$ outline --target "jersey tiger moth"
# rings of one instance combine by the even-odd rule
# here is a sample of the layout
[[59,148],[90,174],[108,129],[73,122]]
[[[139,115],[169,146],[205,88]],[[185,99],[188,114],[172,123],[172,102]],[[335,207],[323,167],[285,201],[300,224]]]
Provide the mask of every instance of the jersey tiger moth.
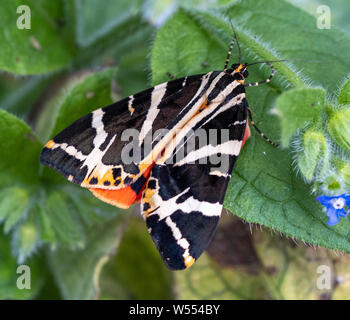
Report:
[[[97,110],[77,120],[47,143],[41,152],[41,163],[55,169],[70,181],[90,190],[96,198],[121,208],[128,208],[135,202],[140,202],[142,215],[146,221],[149,232],[164,262],[170,269],[177,270],[191,266],[208,246],[214,235],[217,227],[228,183],[241,148],[250,133],[247,121],[251,123],[266,140],[273,144],[254,124],[246,98],[245,87],[258,85],[270,81],[274,74],[274,70],[269,61],[240,64],[241,56],[238,42],[235,34],[231,42],[223,71],[213,71],[206,74],[193,75],[167,82],[128,97],[111,105]],[[263,81],[245,84],[245,80],[248,76],[248,66],[257,63],[267,63],[271,68],[271,76]],[[123,158],[123,151],[131,145],[122,138],[124,132],[129,129],[137,130],[136,146],[140,152],[138,160],[125,162]],[[195,141],[193,146],[189,149],[189,137],[200,130],[209,137],[212,129],[228,132],[225,140],[220,134],[201,145]],[[233,46],[236,40],[239,52],[239,62],[228,67]],[[218,156],[226,166],[211,163],[212,156]],[[167,129],[161,136],[158,132]]]

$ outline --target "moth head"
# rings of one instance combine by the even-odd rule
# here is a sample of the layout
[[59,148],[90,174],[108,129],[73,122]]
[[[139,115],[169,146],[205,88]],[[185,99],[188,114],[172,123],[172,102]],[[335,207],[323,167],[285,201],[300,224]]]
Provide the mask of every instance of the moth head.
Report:
[[243,80],[248,77],[249,74],[247,68],[248,68],[248,64],[246,63],[242,64],[232,64],[231,68],[228,70],[230,74],[239,80]]

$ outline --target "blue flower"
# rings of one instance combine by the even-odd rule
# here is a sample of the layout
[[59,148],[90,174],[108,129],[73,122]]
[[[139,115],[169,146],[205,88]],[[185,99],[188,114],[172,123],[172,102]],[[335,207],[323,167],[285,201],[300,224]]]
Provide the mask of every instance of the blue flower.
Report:
[[[345,217],[349,214],[350,210],[350,195],[344,194],[342,194],[338,196],[328,197],[330,196],[321,196],[315,199],[318,201],[327,208],[327,216],[329,217],[328,224],[329,225],[336,225],[339,221],[339,217]],[[345,210],[345,206],[347,210],[346,212]]]

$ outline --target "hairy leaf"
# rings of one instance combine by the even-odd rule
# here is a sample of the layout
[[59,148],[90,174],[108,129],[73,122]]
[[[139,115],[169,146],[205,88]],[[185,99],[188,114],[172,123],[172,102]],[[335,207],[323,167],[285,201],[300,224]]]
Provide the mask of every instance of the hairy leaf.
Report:
[[276,101],[276,109],[281,119],[282,131],[281,136],[282,136],[281,140],[283,147],[288,147],[290,141],[293,135],[299,130],[304,128],[308,125],[322,121],[322,112],[324,108],[325,92],[323,89],[302,88],[304,89],[297,88],[285,92],[278,97]]
[[87,2],[80,0],[74,0],[77,14],[76,15],[76,29],[78,43],[84,46],[88,45],[92,43],[102,36],[103,36],[117,26],[122,24],[126,20],[140,12],[144,0],[121,0],[117,1],[111,0],[105,0],[103,6],[99,0],[90,0]]
[[39,120],[37,125],[37,129],[41,136],[47,140],[53,137],[66,127],[76,120],[94,110],[112,103],[111,92],[111,82],[115,73],[115,69],[111,68],[95,73],[84,73],[70,79],[60,91],[60,93],[51,100],[46,107]]
[[40,271],[41,262],[38,258],[32,259],[25,264],[27,265],[21,268],[17,263],[15,258],[12,256],[11,252],[10,237],[4,235],[1,231],[0,234],[0,299],[28,299],[35,298],[43,282],[44,273]]
[[341,104],[350,104],[350,79],[348,79],[344,84],[341,89],[338,96],[338,103]]
[[350,69],[350,40],[344,33],[336,28],[326,29],[317,29],[317,18],[294,6],[285,1],[276,0],[262,1],[248,0],[232,4],[230,9],[228,9],[228,16],[233,20],[233,24],[257,37],[258,41],[275,53],[278,58],[295,60],[290,62],[295,66],[293,70],[302,76],[306,83],[314,85],[320,85],[332,93],[337,90],[339,83],[347,76]]
[[27,210],[27,206],[29,205],[29,193],[26,189],[18,187],[9,187],[7,188],[0,189],[0,222],[5,220],[4,227],[4,232],[7,233],[13,228],[13,226],[21,220],[25,214]]
[[34,184],[38,182],[38,175],[39,165],[38,158],[41,146],[39,142],[33,133],[30,127],[21,120],[10,114],[5,111],[0,110],[0,147],[1,151],[0,164],[0,187],[10,185],[22,183]]
[[312,181],[315,176],[323,173],[327,165],[328,161],[328,149],[326,139],[324,135],[321,131],[316,128],[309,128],[304,134],[301,148],[298,152],[298,166],[304,176],[308,181]]
[[[26,0],[13,0],[2,3],[2,12],[0,22],[0,40],[2,44],[2,49],[0,53],[0,69],[22,75],[47,73],[60,69],[68,65],[74,57],[75,51],[75,45],[67,36],[67,31],[61,21],[64,12],[62,1],[51,1],[39,0],[34,2]],[[29,27],[29,29],[21,28],[21,26]],[[31,22],[26,26],[26,20]]]
[[350,152],[350,108],[348,107],[342,109],[329,111],[329,116],[327,120],[327,130],[330,135],[335,142],[345,151]]
[[49,253],[49,263],[57,284],[64,299],[91,299],[96,298],[99,291],[98,280],[100,271],[106,258],[116,250],[119,243],[122,219],[118,218],[96,226],[89,230],[85,247],[79,250],[73,251],[66,249],[60,249]]

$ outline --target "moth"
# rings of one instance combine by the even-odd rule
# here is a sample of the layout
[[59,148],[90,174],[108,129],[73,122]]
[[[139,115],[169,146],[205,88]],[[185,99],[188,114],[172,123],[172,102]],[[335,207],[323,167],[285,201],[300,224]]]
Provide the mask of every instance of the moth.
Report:
[[[269,61],[242,64],[240,47],[234,32],[223,70],[190,76],[166,82],[133,95],[111,105],[98,109],[74,122],[47,143],[41,153],[41,163],[55,169],[70,181],[90,190],[94,196],[108,203],[126,209],[136,202],[140,203],[141,213],[146,222],[150,234],[165,264],[172,270],[185,269],[194,263],[211,242],[218,224],[227,187],[235,164],[243,143],[250,133],[248,122],[269,142],[273,144],[255,125],[246,98],[245,88],[269,82],[274,75],[274,69]],[[257,63],[267,63],[271,69],[271,75],[265,80],[253,83],[245,83],[249,66]],[[239,62],[228,66],[235,41],[239,52]],[[135,135],[133,142],[125,138],[125,133],[132,131]],[[200,131],[199,138],[206,136],[205,143],[199,139],[191,139]],[[214,158],[221,163],[210,161]],[[227,135],[219,135],[223,131]],[[217,134],[211,135],[214,130]]]

